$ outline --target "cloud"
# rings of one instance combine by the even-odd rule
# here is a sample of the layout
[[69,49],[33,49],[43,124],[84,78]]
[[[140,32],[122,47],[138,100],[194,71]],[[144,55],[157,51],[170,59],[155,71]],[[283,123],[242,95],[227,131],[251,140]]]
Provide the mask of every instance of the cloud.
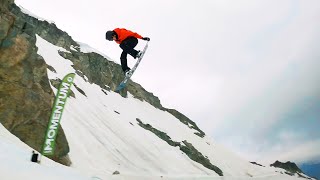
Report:
[[[312,161],[320,161],[320,157],[317,147],[319,146],[320,134],[319,128],[320,124],[319,118],[320,116],[320,98],[310,97],[294,103],[285,111],[279,111],[279,114],[273,116],[274,120],[269,122],[268,118],[272,117],[266,114],[266,118],[258,122],[254,122],[255,119],[259,117],[259,113],[249,116],[253,118],[243,120],[239,119],[238,121],[234,120],[229,122],[234,124],[228,124],[218,127],[222,129],[213,135],[220,143],[226,144],[229,148],[234,150],[251,161],[271,162],[276,160],[297,161],[297,163]],[[241,117],[249,117],[246,113]],[[270,111],[271,114],[274,111]]]
[[320,138],[312,140],[300,140],[303,139],[300,135],[293,132],[283,132],[276,135],[280,136],[274,141],[272,141],[267,137],[263,139],[257,139],[247,136],[231,136],[223,139],[226,141],[223,143],[228,145],[226,146],[235,151],[238,155],[243,157],[249,161],[253,161],[265,164],[266,165],[270,164],[278,160],[284,162],[290,161],[295,163],[316,162],[320,162],[320,154],[319,150],[320,146]]
[[277,146],[273,146],[270,150],[267,155],[269,159],[273,159],[283,161],[283,162],[290,161],[297,163],[313,162],[315,161],[319,162],[320,160],[320,154],[319,150],[320,146],[320,141],[319,139],[317,140],[311,140],[311,141],[295,143],[289,146],[286,144],[278,144]]

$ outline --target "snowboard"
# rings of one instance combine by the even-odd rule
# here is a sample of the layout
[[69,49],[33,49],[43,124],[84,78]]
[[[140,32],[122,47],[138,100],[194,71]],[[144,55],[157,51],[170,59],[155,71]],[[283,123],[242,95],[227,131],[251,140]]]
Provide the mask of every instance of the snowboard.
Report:
[[148,42],[150,41],[148,41],[145,46],[143,50],[142,49],[142,53],[141,56],[140,56],[135,64],[128,75],[126,75],[124,79],[119,85],[116,89],[115,92],[119,92],[126,87],[128,81],[131,77],[137,68],[141,61],[148,47]]

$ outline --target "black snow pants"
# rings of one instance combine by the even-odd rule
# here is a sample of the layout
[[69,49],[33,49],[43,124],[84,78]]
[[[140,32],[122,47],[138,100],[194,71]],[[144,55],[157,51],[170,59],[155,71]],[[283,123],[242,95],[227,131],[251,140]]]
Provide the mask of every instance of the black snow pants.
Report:
[[123,51],[120,58],[121,62],[122,69],[125,73],[126,70],[130,70],[130,69],[127,64],[127,54],[131,55],[134,58],[136,58],[138,51],[133,48],[138,44],[138,39],[134,37],[129,37],[124,40],[123,41],[120,45],[120,47]]

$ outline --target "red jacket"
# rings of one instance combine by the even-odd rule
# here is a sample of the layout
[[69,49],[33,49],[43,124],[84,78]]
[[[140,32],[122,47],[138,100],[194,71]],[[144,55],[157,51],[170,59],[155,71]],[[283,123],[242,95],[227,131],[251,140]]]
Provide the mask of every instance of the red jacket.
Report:
[[119,44],[121,44],[123,40],[124,40],[129,37],[133,37],[141,39],[143,38],[142,36],[136,33],[126,29],[122,28],[117,28],[113,30],[115,33],[116,31],[116,33],[118,37],[116,41]]

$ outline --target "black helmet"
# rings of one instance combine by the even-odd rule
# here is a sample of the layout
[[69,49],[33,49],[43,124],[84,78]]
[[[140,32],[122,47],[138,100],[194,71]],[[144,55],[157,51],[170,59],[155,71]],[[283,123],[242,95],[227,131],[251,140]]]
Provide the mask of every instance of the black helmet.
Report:
[[106,34],[106,39],[110,41],[114,40],[113,39],[113,35],[114,37],[115,33],[114,31],[107,31]]

